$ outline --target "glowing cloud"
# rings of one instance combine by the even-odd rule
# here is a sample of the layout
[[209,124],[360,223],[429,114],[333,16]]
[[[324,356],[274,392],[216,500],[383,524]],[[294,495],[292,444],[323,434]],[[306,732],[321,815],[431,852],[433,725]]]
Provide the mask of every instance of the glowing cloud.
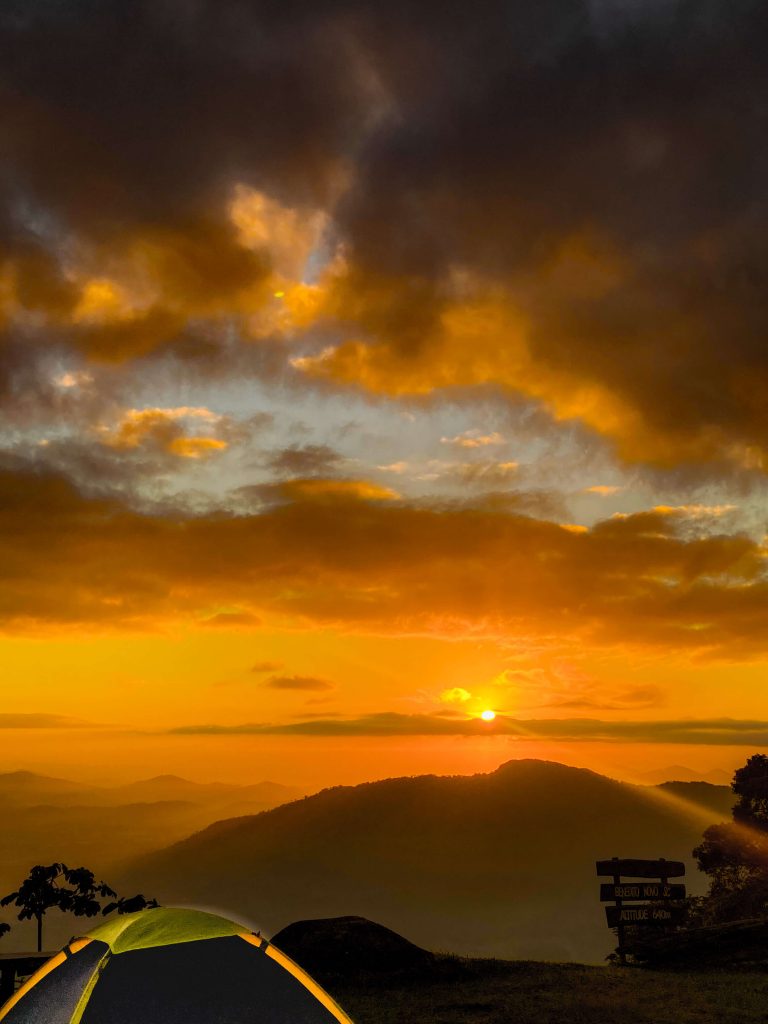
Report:
[[453,687],[453,688],[445,690],[440,694],[440,701],[446,703],[464,703],[471,699],[472,694],[462,687]]
[[[97,434],[102,444],[118,450],[131,450],[147,445],[152,445],[169,454],[183,458],[198,459],[228,448],[228,440],[215,434],[226,428],[226,419],[203,407],[128,409],[114,428],[101,426]],[[214,434],[191,434],[184,432],[191,426],[213,428]]]

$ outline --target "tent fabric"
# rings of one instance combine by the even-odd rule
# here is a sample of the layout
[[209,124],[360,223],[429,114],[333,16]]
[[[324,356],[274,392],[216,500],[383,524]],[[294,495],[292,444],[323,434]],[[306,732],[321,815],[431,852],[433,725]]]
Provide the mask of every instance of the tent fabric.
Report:
[[202,912],[154,908],[102,925],[52,958],[0,1010],[1,1024],[256,1024],[351,1024],[350,1020],[325,991],[284,954],[266,940],[225,919]]
[[85,933],[86,936],[107,943],[114,954],[135,949],[179,943],[217,937],[243,934],[244,926],[213,914],[201,911],[160,907],[149,911],[141,911],[120,916]]
[[102,942],[89,942],[72,954],[68,947],[49,961],[5,1004],[0,1019],[10,1024],[72,1024],[81,993],[97,970],[109,948]]

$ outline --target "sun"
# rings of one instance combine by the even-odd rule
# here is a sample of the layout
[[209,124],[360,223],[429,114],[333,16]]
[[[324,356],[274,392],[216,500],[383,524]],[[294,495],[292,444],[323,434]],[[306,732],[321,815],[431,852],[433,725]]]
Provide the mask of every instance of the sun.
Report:
[[496,716],[495,711],[489,709],[483,711],[480,716],[484,721],[489,722],[494,720]]

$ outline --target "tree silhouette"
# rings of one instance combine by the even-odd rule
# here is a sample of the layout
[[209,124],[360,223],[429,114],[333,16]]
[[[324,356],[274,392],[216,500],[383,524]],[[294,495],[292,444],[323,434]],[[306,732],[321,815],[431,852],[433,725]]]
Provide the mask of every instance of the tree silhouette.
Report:
[[105,898],[117,896],[116,892],[104,882],[96,882],[93,873],[85,868],[69,869],[62,865],[63,869],[62,875],[71,888],[61,888],[61,900],[59,904],[60,909],[70,912],[76,916],[84,916],[89,917],[97,915],[101,910],[101,905],[97,897]]
[[702,843],[692,851],[700,870],[710,875],[710,890],[703,907],[706,916],[715,921],[730,920],[762,914],[768,905],[768,756],[756,753],[735,773],[731,788],[738,798],[732,810],[733,821],[710,826],[704,833]]
[[732,784],[732,790],[740,797],[732,812],[734,821],[741,824],[768,834],[768,755],[756,754],[749,758],[744,766],[736,771]]
[[32,868],[28,877],[17,890],[0,899],[0,905],[6,906],[12,903],[21,908],[18,916],[19,920],[36,919],[38,951],[42,951],[42,919],[47,910],[59,904],[60,892],[55,883],[56,878],[62,873],[63,865],[57,863],[47,866],[38,865]]
[[20,908],[18,920],[37,920],[37,949],[42,952],[42,929],[43,917],[48,910],[55,907],[78,916],[94,916],[102,909],[97,897],[117,896],[115,892],[103,882],[96,882],[93,873],[84,868],[69,869],[65,864],[58,862],[46,866],[38,865],[32,868],[28,876],[17,890],[0,899],[0,906],[14,905]]

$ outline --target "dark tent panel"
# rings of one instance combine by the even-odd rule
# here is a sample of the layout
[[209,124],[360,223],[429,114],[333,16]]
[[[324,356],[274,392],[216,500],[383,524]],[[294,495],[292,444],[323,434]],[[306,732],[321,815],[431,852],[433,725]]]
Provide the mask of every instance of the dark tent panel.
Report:
[[259,1024],[334,1024],[335,1018],[302,983],[259,948],[234,936],[137,950],[115,956],[95,987],[82,1018],[82,1024],[137,1024],[137,999],[141,1005],[140,1024],[240,1024],[258,1019]]

